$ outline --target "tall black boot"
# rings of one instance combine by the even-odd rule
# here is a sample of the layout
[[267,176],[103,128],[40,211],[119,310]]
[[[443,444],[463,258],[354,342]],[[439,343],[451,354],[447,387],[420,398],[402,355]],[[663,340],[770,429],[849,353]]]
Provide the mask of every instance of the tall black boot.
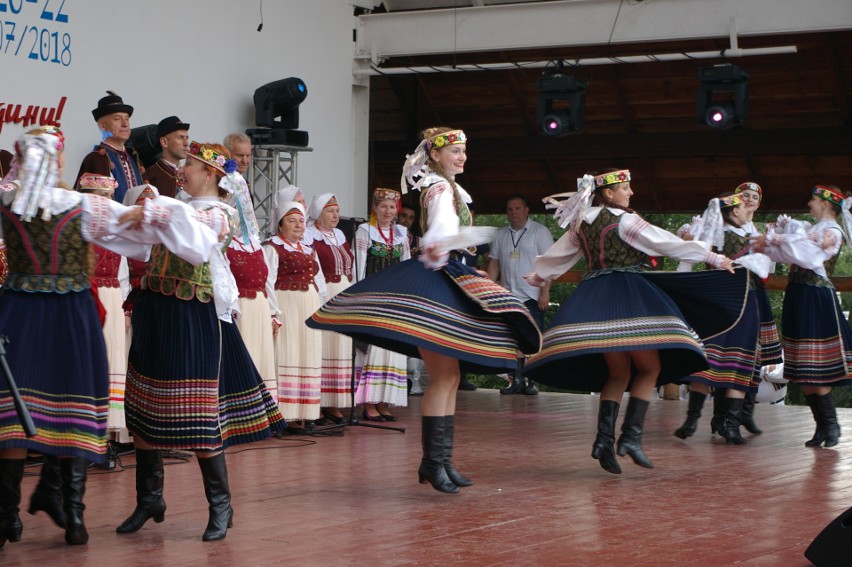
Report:
[[163,522],[166,505],[163,498],[164,482],[164,471],[161,451],[136,449],[136,497],[137,505],[133,512],[121,525],[116,528],[116,533],[130,533],[138,531],[152,517],[157,524]]
[[756,394],[753,392],[747,392],[743,403],[741,419],[742,426],[750,433],[754,435],[758,435],[762,434],[762,430],[757,425],[754,420],[754,412],[756,401]]
[[472,480],[464,476],[455,469],[452,463],[452,458],[454,442],[455,415],[448,415],[444,417],[444,424],[445,428],[443,462],[445,472],[452,483],[459,487],[467,487],[475,484]]
[[705,402],[706,393],[690,391],[688,404],[687,417],[683,424],[674,433],[675,436],[682,439],[686,439],[692,436],[697,429],[698,420],[701,416],[701,411]]
[[615,444],[615,427],[619,409],[619,405],[616,401],[601,400],[599,404],[598,423],[597,435],[593,446],[593,450],[591,456],[595,459],[599,460],[600,466],[605,470],[614,474],[621,474],[622,470],[616,459],[614,444]]
[[719,435],[724,437],[723,433],[725,426],[725,416],[727,411],[726,400],[726,391],[721,389],[716,389],[713,394],[714,409],[713,410],[713,418],[711,418],[711,433],[719,433]]
[[724,400],[725,413],[724,424],[721,430],[719,430],[719,434],[726,439],[726,444],[743,445],[747,443],[741,434],[740,430],[742,409],[744,400],[740,398],[726,398]]
[[830,392],[828,394],[816,396],[816,401],[823,425],[824,447],[832,447],[837,445],[841,432],[832,395]]
[[523,359],[517,359],[517,366],[513,378],[512,384],[507,387],[499,389],[500,394],[508,395],[509,394],[524,394],[526,387],[525,379],[523,375]]
[[52,456],[45,456],[37,486],[31,497],[28,512],[32,516],[38,511],[45,511],[58,527],[65,529],[65,518],[62,497],[62,481],[58,457]]
[[422,440],[423,456],[418,471],[419,483],[424,484],[428,481],[436,490],[447,493],[458,493],[458,486],[452,482],[448,476],[444,466],[445,426],[445,416],[422,416]]
[[83,519],[83,514],[85,507],[83,502],[88,464],[87,460],[77,457],[59,459],[62,484],[63,505],[65,514],[65,540],[68,545],[82,545],[87,543],[89,538]]
[[207,527],[202,536],[203,541],[213,541],[225,539],[228,528],[232,527],[233,510],[231,506],[231,495],[229,489],[226,463],[224,452],[213,457],[197,459],[201,470],[205,492],[209,505],[209,519]]
[[825,439],[825,431],[821,411],[820,396],[816,394],[807,394],[805,398],[811,410],[816,426],[816,427],[813,437],[809,440],[805,442],[805,446],[821,446]]
[[21,484],[25,459],[0,459],[0,550],[4,546],[6,541],[16,542],[20,540],[23,527],[19,515],[19,508],[21,497]]
[[648,401],[639,399],[631,396],[627,408],[624,421],[622,425],[622,433],[618,441],[617,450],[618,456],[624,456],[629,454],[635,463],[642,467],[650,469],[655,467],[648,459],[643,450],[641,442],[645,416],[649,403]]

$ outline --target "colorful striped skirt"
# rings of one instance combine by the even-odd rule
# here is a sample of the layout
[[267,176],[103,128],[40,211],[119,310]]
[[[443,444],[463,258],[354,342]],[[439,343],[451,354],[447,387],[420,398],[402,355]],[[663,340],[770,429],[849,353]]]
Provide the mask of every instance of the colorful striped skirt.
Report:
[[790,281],[785,293],[782,315],[782,343],[784,350],[784,377],[792,382],[817,386],[838,386],[852,384],[849,371],[852,360],[852,332],[842,312],[834,287],[820,287]]
[[129,358],[125,402],[127,424],[131,432],[155,448],[212,451],[267,438],[274,430],[283,429],[284,421],[255,367],[235,325],[217,320],[213,302],[203,303],[196,300],[184,300],[144,290],[135,303],[132,316],[133,336]]
[[760,367],[775,364],[783,363],[782,349],[780,337],[768,294],[765,288],[758,286],[755,291],[758,305],[760,321],[760,349],[758,367],[758,374]]
[[544,334],[544,344],[540,353],[529,360],[524,373],[531,379],[554,387],[584,391],[601,391],[609,375],[603,353],[645,350],[658,350],[661,364],[658,384],[677,382],[685,376],[708,368],[700,337],[712,337],[726,331],[740,320],[745,302],[748,283],[747,270],[737,269],[735,275],[722,271],[688,272],[650,272],[610,271],[583,281],[561,308]]
[[5,378],[0,376],[0,449],[24,448],[36,452],[63,457],[80,457],[98,463],[106,462],[106,438],[109,397],[108,367],[103,333],[91,291],[60,293],[33,293],[5,290],[0,298],[0,333],[9,339],[6,349],[6,359],[17,386],[35,424],[38,435],[32,438],[26,437],[20,424]]
[[[349,337],[336,333],[324,331],[322,335],[322,366],[321,389],[321,406],[325,408],[349,408],[352,402],[351,392],[353,365],[353,348],[352,341]],[[327,282],[327,289],[328,297],[333,297],[350,286],[350,282],[345,277],[339,282]]]
[[463,372],[503,372],[515,369],[518,349],[527,354],[537,352],[542,336],[523,304],[509,292],[474,270],[453,259],[441,270],[430,270],[417,260],[412,259],[387,268],[353,285],[326,303],[306,323],[313,328],[339,332],[373,345],[411,357],[419,357],[418,347],[458,359]]

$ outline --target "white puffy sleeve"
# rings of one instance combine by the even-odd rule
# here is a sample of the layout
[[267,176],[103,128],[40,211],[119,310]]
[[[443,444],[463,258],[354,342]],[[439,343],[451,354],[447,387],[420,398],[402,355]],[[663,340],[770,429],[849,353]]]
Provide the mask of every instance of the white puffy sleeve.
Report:
[[686,241],[663,229],[649,223],[636,214],[630,213],[625,213],[620,216],[619,223],[619,235],[624,242],[650,256],[665,256],[677,260],[693,263],[704,262],[709,266],[717,268],[721,267],[725,257],[708,250],[703,242],[697,241]]
[[370,245],[369,223],[363,223],[357,228],[355,236],[355,258],[357,270],[356,277],[357,281],[362,281],[366,276],[367,251]]
[[263,244],[262,247],[268,270],[268,274],[266,284],[267,297],[272,317],[279,320],[281,312],[278,304],[274,286],[278,274],[279,256],[273,245],[269,244]]
[[800,230],[784,233],[780,233],[770,229],[767,233],[764,253],[774,261],[796,265],[803,268],[812,270],[825,278],[824,262],[835,256],[840,250],[843,240],[842,233],[838,225],[832,223],[824,225],[817,224],[808,231]]
[[579,244],[577,236],[572,230],[568,230],[543,254],[536,257],[533,263],[534,273],[543,280],[548,281],[560,276],[576,264],[583,256],[582,250]]
[[[423,206],[426,210],[428,226],[426,231],[421,238],[421,248],[458,235],[460,222],[455,207],[453,188],[445,179],[432,185],[427,189],[427,193],[423,200]],[[431,269],[438,269],[444,266],[448,260],[449,252],[444,252],[436,262],[430,261],[427,254],[421,254],[418,259]]]

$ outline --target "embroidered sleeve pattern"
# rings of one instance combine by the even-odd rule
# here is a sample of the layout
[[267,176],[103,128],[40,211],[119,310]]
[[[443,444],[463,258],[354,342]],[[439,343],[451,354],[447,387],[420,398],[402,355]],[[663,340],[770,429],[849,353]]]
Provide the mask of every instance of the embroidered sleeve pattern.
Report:
[[632,245],[636,244],[639,233],[640,234],[650,226],[650,224],[642,218],[637,216],[634,222],[631,223],[627,226],[625,231],[621,235],[623,240],[628,244]]
[[86,195],[88,203],[87,212],[87,221],[83,230],[87,233],[87,240],[103,238],[109,234],[109,227],[112,216],[110,204],[110,200],[96,195]]
[[144,222],[158,229],[165,229],[168,225],[171,218],[171,212],[168,208],[155,205],[150,199],[146,199],[143,210],[144,218]]

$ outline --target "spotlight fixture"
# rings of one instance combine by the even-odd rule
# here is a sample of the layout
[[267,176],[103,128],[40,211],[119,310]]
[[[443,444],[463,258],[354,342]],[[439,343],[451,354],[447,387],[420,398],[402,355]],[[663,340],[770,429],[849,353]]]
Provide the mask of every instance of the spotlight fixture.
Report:
[[712,67],[704,67],[699,70],[699,84],[697,96],[697,115],[699,122],[716,129],[722,129],[744,124],[748,109],[748,86],[749,74],[738,67],[730,64],[720,64]]
[[255,144],[266,144],[308,146],[308,132],[296,130],[299,125],[299,106],[305,99],[307,95],[307,87],[301,79],[292,77],[269,83],[256,89],[253,99],[255,108],[255,122],[259,129],[250,129],[246,131]]
[[[536,82],[536,87],[538,92],[537,119],[538,124],[544,134],[553,137],[563,136],[581,129],[584,123],[586,83],[565,74],[563,61],[559,61],[553,65],[548,66],[540,78]],[[554,102],[559,102],[555,107]]]

